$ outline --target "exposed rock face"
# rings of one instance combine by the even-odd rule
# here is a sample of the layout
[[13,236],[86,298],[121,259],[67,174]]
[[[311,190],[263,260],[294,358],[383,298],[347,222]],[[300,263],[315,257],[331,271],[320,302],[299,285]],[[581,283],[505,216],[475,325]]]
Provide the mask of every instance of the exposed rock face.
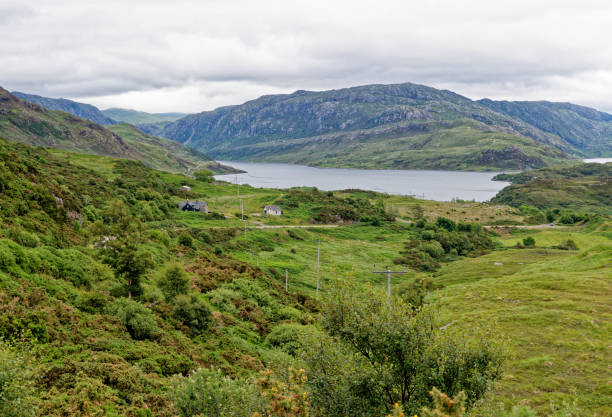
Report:
[[556,103],[544,101],[495,101],[487,99],[477,101],[481,104],[497,112],[502,113],[531,125],[541,130],[558,136],[579,150],[591,155],[612,154],[612,115],[590,108],[569,103]]

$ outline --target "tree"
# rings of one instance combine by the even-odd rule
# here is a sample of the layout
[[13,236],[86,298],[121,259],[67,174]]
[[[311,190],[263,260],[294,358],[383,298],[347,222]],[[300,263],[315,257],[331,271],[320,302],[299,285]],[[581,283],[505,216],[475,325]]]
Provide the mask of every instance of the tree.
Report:
[[120,239],[112,240],[108,242],[105,250],[104,262],[110,265],[114,270],[116,277],[120,279],[124,282],[124,290],[128,297],[139,296],[142,294],[141,278],[150,266],[152,262],[149,255],[139,250],[140,240],[136,235],[132,234]]
[[434,386],[453,396],[464,390],[471,404],[483,395],[492,381],[500,377],[503,357],[491,341],[467,339],[463,336],[440,330],[432,311],[425,308],[414,310],[400,298],[394,298],[391,307],[387,307],[386,295],[374,290],[360,291],[346,283],[333,291],[325,302],[322,314],[322,325],[328,335],[306,343],[303,355],[308,373],[308,385],[312,394],[312,403],[319,416],[343,415],[366,416],[388,414],[395,403],[401,404],[410,416],[418,413],[422,407],[431,405],[429,392]]
[[535,245],[535,239],[532,237],[530,236],[523,239],[523,245],[526,247],[534,247]]
[[176,317],[180,320],[196,334],[200,334],[206,331],[210,326],[212,322],[212,313],[208,305],[203,300],[192,294],[191,296],[185,295],[181,295],[176,298],[174,310]]
[[214,179],[214,174],[212,171],[205,169],[202,170],[194,173],[194,177],[199,181],[209,183],[213,181]]
[[157,285],[163,292],[167,300],[171,300],[181,294],[186,294],[189,289],[190,278],[189,277],[181,265],[174,263],[167,267],[161,274],[157,281]]

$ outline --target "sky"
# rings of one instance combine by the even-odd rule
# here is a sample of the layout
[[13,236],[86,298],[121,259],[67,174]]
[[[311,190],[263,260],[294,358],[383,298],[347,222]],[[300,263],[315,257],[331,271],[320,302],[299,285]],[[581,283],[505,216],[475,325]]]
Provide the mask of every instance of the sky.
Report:
[[321,90],[376,83],[412,82],[450,90],[474,99],[571,101],[612,113],[612,1],[519,0],[430,0],[418,2],[407,0],[346,1],[242,0],[122,0],[71,1],[67,0],[0,0],[0,86],[9,90],[77,100],[103,108],[120,107],[153,112],[199,112],[225,105],[238,104],[265,94],[289,93],[299,89]]

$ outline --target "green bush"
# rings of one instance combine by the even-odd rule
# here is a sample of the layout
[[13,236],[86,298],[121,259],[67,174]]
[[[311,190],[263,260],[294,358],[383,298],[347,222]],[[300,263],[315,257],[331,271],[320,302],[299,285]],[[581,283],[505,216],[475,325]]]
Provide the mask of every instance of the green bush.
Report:
[[161,289],[165,296],[166,300],[173,300],[176,296],[187,293],[189,289],[190,278],[180,264],[173,263],[168,266],[162,271],[157,280],[157,286]]
[[181,245],[188,247],[193,247],[193,239],[191,235],[186,232],[182,232],[178,237],[178,243]]
[[108,302],[108,300],[106,296],[99,292],[92,292],[83,294],[77,299],[76,304],[77,308],[83,311],[90,313],[98,313],[103,311]]
[[194,176],[197,180],[202,182],[209,183],[213,181],[214,179],[214,174],[211,170],[204,169],[196,172],[195,171]]
[[198,240],[206,244],[210,244],[212,242],[212,238],[210,234],[207,231],[203,230],[199,232],[197,236]]
[[266,342],[269,346],[280,349],[291,355],[295,356],[303,346],[303,339],[306,334],[309,334],[315,331],[312,326],[306,326],[294,323],[282,323],[273,328],[266,338]]
[[175,316],[191,329],[190,330],[196,334],[200,334],[206,331],[210,326],[212,322],[212,313],[207,303],[195,295],[191,295],[181,295],[177,297],[174,302],[174,310]]
[[155,339],[159,334],[159,328],[155,319],[155,316],[152,311],[134,300],[126,298],[121,298],[114,301],[109,307],[108,312],[118,317],[129,333],[131,337],[137,340]]
[[529,236],[529,237],[524,238],[522,242],[525,247],[534,247],[535,245],[535,240],[533,237]]
[[200,368],[189,377],[179,380],[170,392],[170,396],[174,401],[181,417],[203,416],[210,417],[251,417],[255,411],[262,411],[254,385],[245,381],[235,380],[225,376],[220,370]]
[[450,232],[458,230],[457,229],[457,225],[453,220],[446,218],[442,217],[438,217],[436,220],[436,225],[441,228],[445,229]]
[[577,245],[572,239],[569,239],[556,246],[554,246],[554,248],[564,250],[578,250],[578,246]]
[[33,234],[20,229],[10,228],[8,233],[8,237],[20,245],[26,247],[34,248],[40,246],[40,241],[38,237]]
[[34,373],[27,361],[25,356],[14,348],[0,341],[0,415],[4,417],[34,417],[37,413],[34,402]]

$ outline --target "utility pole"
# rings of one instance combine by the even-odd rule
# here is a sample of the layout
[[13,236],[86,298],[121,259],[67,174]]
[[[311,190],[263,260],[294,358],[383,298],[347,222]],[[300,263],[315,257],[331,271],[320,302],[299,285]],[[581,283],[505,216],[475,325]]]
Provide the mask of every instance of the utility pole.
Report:
[[372,271],[372,273],[377,274],[387,274],[387,290],[388,306],[390,309],[391,303],[391,275],[394,274],[405,274],[408,272],[406,271],[391,271],[387,265],[386,267],[387,269],[383,271]]
[[285,269],[285,291],[288,292],[288,271],[289,270]]
[[328,242],[323,240],[319,239],[317,240],[316,240],[318,244],[317,249],[317,254],[316,275],[316,296],[318,297],[319,290],[320,274],[320,247],[322,242]]

